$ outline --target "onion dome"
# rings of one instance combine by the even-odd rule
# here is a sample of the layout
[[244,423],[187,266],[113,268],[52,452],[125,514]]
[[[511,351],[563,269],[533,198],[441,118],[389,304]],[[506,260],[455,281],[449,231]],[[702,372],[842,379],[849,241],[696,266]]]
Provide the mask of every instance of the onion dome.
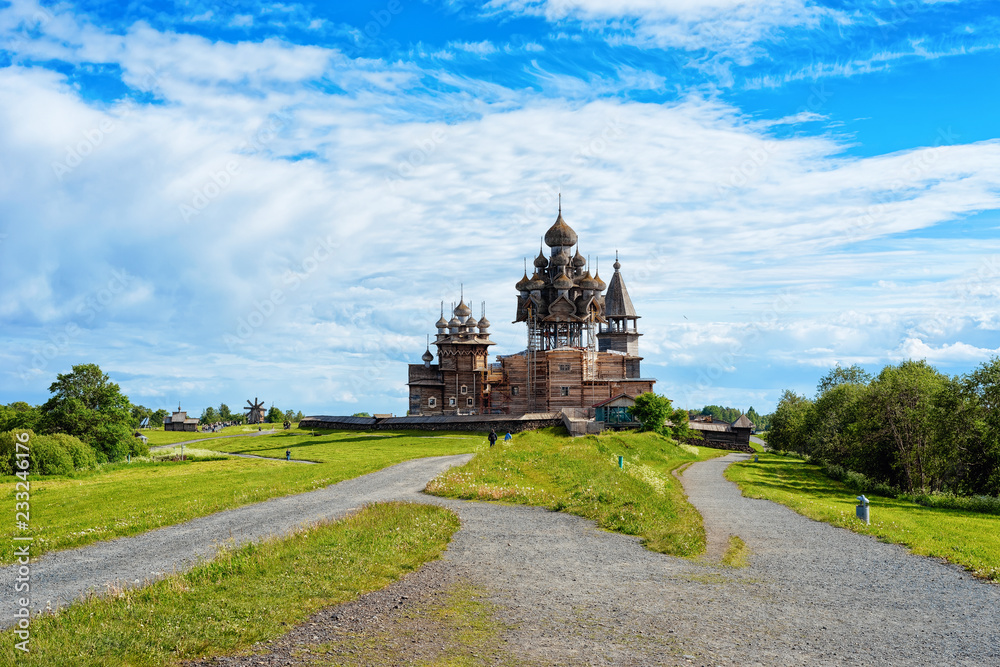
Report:
[[515,287],[520,291],[526,291],[529,289],[527,286],[530,282],[525,270],[523,278],[516,283]]
[[430,352],[428,348],[422,356],[421,358],[425,363],[429,363],[434,360],[434,355]]
[[560,252],[553,254],[550,264],[555,267],[559,267],[568,265],[570,259],[564,254]]
[[463,299],[455,309],[453,314],[458,318],[463,319],[469,317],[472,313],[471,308],[465,304]]
[[474,316],[470,316],[465,322],[463,326],[468,327],[470,330],[474,328],[478,327],[478,320]]
[[462,324],[457,317],[454,317],[449,321],[448,326],[452,333],[456,333]]
[[608,285],[599,277],[599,273],[595,273],[594,280],[597,284],[597,289],[602,292]]
[[613,265],[614,270],[617,272],[621,269],[621,265],[616,256],[616,260],[614,264]]
[[436,323],[435,326],[439,329],[443,329],[448,327],[448,322],[442,315]]
[[588,269],[580,278],[579,282],[580,288],[591,290],[598,290],[598,283],[590,274]]
[[534,262],[534,266],[540,269],[546,268],[548,264],[548,259],[544,255],[544,254],[540,248],[539,256],[535,258]]
[[478,326],[481,333],[486,333],[491,324],[488,319],[484,316],[479,322]]
[[547,231],[544,237],[545,244],[551,247],[570,247],[576,244],[578,239],[576,232],[562,219],[561,210],[556,221]]
[[564,290],[571,289],[574,285],[574,281],[564,274],[558,275],[553,282],[553,287],[559,290]]
[[572,265],[576,268],[583,268],[586,264],[586,260],[580,253],[578,249],[576,253],[572,260]]
[[544,288],[546,283],[542,276],[536,271],[533,275],[527,286],[527,290],[531,291],[536,290],[540,290]]

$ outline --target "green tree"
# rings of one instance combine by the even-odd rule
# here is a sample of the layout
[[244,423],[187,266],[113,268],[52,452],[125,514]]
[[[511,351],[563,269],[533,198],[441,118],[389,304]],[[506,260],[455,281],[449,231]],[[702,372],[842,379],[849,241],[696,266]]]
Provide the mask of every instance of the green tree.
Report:
[[824,376],[820,380],[817,387],[817,395],[820,395],[833,387],[843,384],[849,384],[866,385],[870,383],[872,379],[871,375],[858,365],[854,364],[846,368],[838,365],[833,368]]
[[214,407],[210,406],[203,410],[200,419],[200,424],[211,424],[220,421],[219,416]]
[[147,417],[151,417],[153,413],[151,409],[141,405],[132,405],[131,412],[133,423],[133,428],[138,428],[142,420]]
[[295,411],[289,409],[284,412],[284,421],[295,422],[296,420],[295,415]]
[[98,453],[98,459],[116,461],[135,451],[137,439],[133,437],[131,405],[127,396],[121,393],[119,385],[115,383],[95,364],[73,365],[71,373],[59,374],[48,390],[54,395],[42,406],[41,429],[46,433],[67,433],[77,437],[94,448]]
[[371,414],[367,412],[358,412],[360,413],[355,413],[351,416],[358,417],[365,417],[370,418]]
[[156,428],[162,427],[165,419],[170,413],[166,410],[161,408],[152,413],[150,417],[150,426]]
[[864,402],[865,415],[864,434],[868,465],[878,464],[878,469],[860,471],[867,475],[884,480],[909,492],[939,490],[947,477],[948,460],[954,453],[951,443],[940,438],[939,421],[944,417],[937,408],[942,402],[942,392],[948,392],[948,379],[924,361],[905,361],[898,365],[885,367],[871,383]]
[[867,390],[866,385],[846,382],[838,384],[830,384],[815,401],[808,415],[806,426],[807,450],[812,456],[821,460],[856,469],[859,463],[857,459],[861,454],[859,434],[860,428],[861,410]]
[[296,413],[294,421],[298,422],[302,421],[305,417],[305,416],[301,410]]
[[651,392],[645,392],[635,397],[635,404],[628,410],[632,418],[640,422],[643,431],[652,431],[663,434],[667,433],[666,421],[673,411],[671,401],[667,398]]
[[993,357],[989,362],[985,362],[963,378],[959,386],[962,397],[949,411],[947,407],[942,411],[953,416],[950,428],[952,437],[957,437],[964,469],[960,482],[961,490],[967,493],[1000,495],[1000,357]]
[[233,416],[231,411],[228,405],[224,403],[221,403],[218,410],[219,417],[221,421],[232,421]]
[[0,405],[0,431],[8,431],[14,429],[36,430],[39,426],[42,416],[42,412],[40,406],[34,406],[22,401],[13,402],[5,406]]
[[806,427],[809,415],[812,408],[812,402],[805,398],[789,390],[785,390],[771,419],[771,428],[768,435],[767,442],[769,447],[781,451],[794,451],[803,452],[807,446],[807,435]]
[[267,413],[265,420],[269,423],[282,423],[284,419],[284,413],[278,408],[272,405]]

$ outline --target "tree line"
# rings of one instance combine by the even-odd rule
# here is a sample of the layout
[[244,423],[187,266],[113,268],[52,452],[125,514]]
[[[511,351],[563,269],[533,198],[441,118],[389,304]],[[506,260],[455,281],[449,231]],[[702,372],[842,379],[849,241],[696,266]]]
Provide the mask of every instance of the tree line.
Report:
[[[743,413],[740,408],[726,407],[719,405],[707,405],[699,411],[689,410],[689,418],[693,418],[699,416],[711,415],[714,421],[732,423],[736,421]],[[762,431],[768,428],[770,423],[770,415],[762,416],[751,406],[746,412],[747,417],[754,425],[756,429]]]
[[786,389],[772,417],[767,446],[777,450],[794,451],[830,466],[835,466],[908,494],[998,495],[1000,491],[1000,357],[995,357],[964,376],[945,376],[925,361],[908,361],[885,367],[874,377],[858,366],[834,368],[819,380],[815,396],[811,399]]
[[[26,431],[30,432],[32,472],[40,474],[64,474],[76,469],[90,468],[100,463],[120,461],[130,456],[145,456],[149,449],[135,434],[142,420],[148,416],[150,427],[162,427],[164,420],[170,413],[163,409],[153,410],[140,405],[133,405],[117,384],[95,364],[74,365],[70,373],[59,374],[49,388],[52,397],[43,404],[34,406],[22,401],[0,406],[0,474],[12,474],[15,458],[15,434]],[[217,409],[210,407],[202,411],[200,422],[204,424],[227,422],[236,424],[245,422],[247,416],[241,412],[233,413],[224,402]],[[267,422],[300,421],[303,413],[290,410],[282,411],[272,405],[266,416]]]

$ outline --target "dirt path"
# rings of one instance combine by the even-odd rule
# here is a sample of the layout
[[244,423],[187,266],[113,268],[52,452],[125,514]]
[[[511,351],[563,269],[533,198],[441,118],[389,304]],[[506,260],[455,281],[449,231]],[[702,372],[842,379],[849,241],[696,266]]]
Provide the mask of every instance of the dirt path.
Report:
[[[282,497],[225,511],[131,537],[120,538],[75,549],[46,554],[31,564],[31,600],[35,610],[63,605],[92,591],[103,593],[112,585],[138,586],[171,572],[187,570],[201,557],[210,558],[222,541],[238,545],[276,535],[287,534],[302,524],[340,516],[361,505],[400,498],[414,498],[430,479],[450,467],[466,463],[472,454],[410,460],[372,473],[311,492]],[[0,570],[0,590],[13,592],[18,566],[13,564]],[[7,627],[14,622],[14,605],[0,606],[0,627]]]
[[[469,664],[498,665],[1000,665],[1000,587],[972,579],[954,567],[908,554],[901,548],[815,522],[771,502],[745,499],[721,472],[738,454],[694,465],[683,474],[693,500],[703,514],[714,544],[737,533],[754,551],[749,568],[732,569],[708,561],[694,562],[648,552],[634,538],[598,531],[590,521],[536,508],[426,499],[455,509],[463,523],[441,561],[434,562],[385,590],[320,613],[256,655],[205,661],[199,665],[279,665],[302,664],[429,664],[462,654]],[[493,647],[463,645],[460,633],[452,639],[439,627],[442,614],[428,611],[458,581],[486,590],[497,610],[492,621],[506,631]]]

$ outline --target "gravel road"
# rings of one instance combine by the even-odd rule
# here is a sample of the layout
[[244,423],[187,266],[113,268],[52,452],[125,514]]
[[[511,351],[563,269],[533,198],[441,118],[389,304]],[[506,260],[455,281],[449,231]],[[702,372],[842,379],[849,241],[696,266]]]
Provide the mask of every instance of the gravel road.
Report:
[[[417,493],[423,482],[463,457],[415,461],[307,495],[329,494],[314,506],[299,505],[301,496],[285,499],[294,518],[279,519],[276,501],[234,511],[239,513],[274,507],[244,522],[247,529],[266,518],[273,528],[343,511],[358,504],[389,498],[437,503],[455,510],[463,525],[441,559],[385,590],[322,612],[252,657],[221,658],[197,664],[258,665],[300,664],[310,655],[301,651],[335,639],[348,629],[353,636],[376,632],[388,624],[405,628],[424,597],[458,580],[487,589],[506,627],[504,656],[484,659],[483,664],[505,664],[508,658],[537,665],[756,665],[1000,665],[1000,587],[974,580],[956,567],[908,554],[904,549],[807,519],[773,502],[742,498],[736,486],[721,477],[725,465],[746,455],[736,454],[690,466],[682,478],[692,501],[703,515],[713,544],[724,543],[730,533],[742,537],[753,552],[749,568],[730,569],[707,557],[698,563],[645,551],[635,538],[599,531],[587,520],[537,508],[444,500]],[[80,559],[64,570],[52,569],[49,586],[73,586],[98,563],[109,573],[117,547],[99,557]],[[412,659],[428,660],[442,641],[431,633],[412,634]],[[141,578],[156,574],[148,569],[119,578]],[[368,664],[355,654],[344,658],[348,664]],[[168,562],[183,564],[181,548]],[[186,531],[172,538],[188,545]],[[211,549],[211,538],[200,548]]]
[[[451,466],[465,464],[473,455],[422,458],[401,463],[370,474],[306,493],[278,498],[230,510],[130,537],[103,542],[76,549],[46,554],[31,564],[30,597],[35,610],[61,606],[92,591],[102,593],[111,585],[137,586],[171,572],[187,570],[201,558],[211,557],[221,542],[240,544],[290,532],[302,524],[340,516],[361,505],[404,497],[414,498],[430,479]],[[0,590],[13,592],[19,566],[11,565],[0,570]],[[0,608],[0,628],[14,624],[14,605],[8,604]]]
[[698,563],[648,552],[634,538],[600,531],[588,520],[535,508],[424,498],[455,510],[463,524],[442,558],[384,590],[320,613],[252,657],[218,658],[191,665],[304,665],[311,649],[326,650],[342,641],[351,648],[334,657],[334,664],[376,664],[372,655],[357,652],[359,638],[391,643],[403,640],[413,663],[435,663],[445,649],[440,635],[424,631],[429,621],[419,611],[433,595],[458,580],[488,589],[507,630],[501,656],[484,656],[470,664],[592,665],[1000,665],[1000,587],[975,580],[953,566],[909,554],[904,549],[807,519],[776,503],[743,498],[735,485],[721,477],[726,465],[747,455],[737,454],[691,466],[682,477],[692,501],[703,514],[716,554],[732,533],[741,536],[753,551],[749,568],[730,569],[707,557]]

